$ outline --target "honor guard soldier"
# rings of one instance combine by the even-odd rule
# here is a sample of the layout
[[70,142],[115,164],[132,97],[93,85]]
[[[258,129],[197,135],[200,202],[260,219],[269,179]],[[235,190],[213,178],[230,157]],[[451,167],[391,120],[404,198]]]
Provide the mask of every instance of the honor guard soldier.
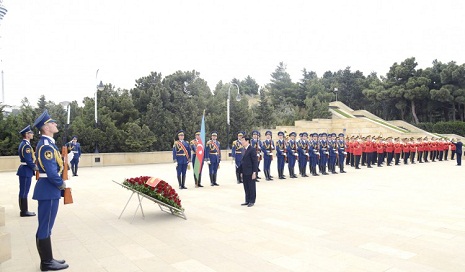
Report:
[[190,145],[184,139],[184,131],[180,130],[177,134],[178,140],[174,142],[173,147],[173,159],[174,163],[177,163],[176,169],[177,173],[177,178],[179,186],[179,189],[187,189],[185,186],[186,173],[188,165],[191,161],[191,152]]
[[344,165],[345,165],[344,161],[346,157],[347,154],[346,149],[346,144],[344,138],[344,134],[339,132],[337,142],[338,159],[338,163],[340,171],[340,173],[346,173],[346,171],[344,171]]
[[328,173],[326,171],[326,167],[328,159],[329,154],[328,149],[328,143],[326,137],[327,137],[327,133],[324,133],[320,134],[321,139],[319,143],[320,145],[320,161],[319,159],[320,172],[324,175],[328,175]]
[[237,136],[238,138],[237,140],[233,141],[232,146],[232,155],[235,161],[236,176],[237,182],[238,184],[242,182],[240,172],[239,166],[240,168],[241,163],[243,148],[242,143],[241,145],[241,140],[244,135],[244,132],[238,132]]
[[423,139],[424,138],[421,137],[417,138],[417,144],[416,142],[417,148],[417,160],[419,163],[423,163],[423,158],[424,146]]
[[312,139],[309,143],[309,147],[310,165],[309,163],[310,173],[314,176],[319,176],[319,174],[317,174],[317,167],[319,160],[319,145],[318,136],[317,132],[312,134]]
[[288,142],[287,148],[287,152],[288,166],[290,178],[297,178],[297,177],[294,172],[294,170],[295,164],[297,159],[298,161],[298,154],[296,140],[295,141],[296,133],[292,131],[289,135],[290,138]]
[[385,143],[384,144],[383,140],[381,136],[380,137],[379,136],[375,145],[376,146],[377,158],[377,166],[381,168],[384,161]]
[[400,159],[402,151],[402,147],[403,147],[399,137],[397,137],[393,140],[395,140],[394,145],[394,155],[395,165],[400,165]]
[[270,172],[271,161],[273,160],[273,151],[275,150],[275,146],[273,141],[272,138],[272,132],[267,130],[265,134],[266,138],[262,143],[262,149],[264,160],[264,173],[267,181],[273,180],[271,175]]
[[423,158],[425,163],[429,162],[428,159],[428,155],[430,151],[430,146],[429,142],[428,137],[424,137],[426,138],[423,138]]
[[279,179],[285,179],[284,174],[284,168],[287,157],[287,151],[286,142],[284,138],[284,132],[280,131],[278,133],[278,138],[279,138],[276,142],[276,147],[277,167]]
[[[255,148],[258,160],[258,171],[257,170],[256,177],[257,179],[261,179],[258,174],[261,170],[260,169],[260,163],[262,159],[262,155],[261,148],[262,143],[259,137],[260,137],[260,133],[256,130],[255,129],[252,133],[251,145],[254,149]],[[258,180],[257,181],[258,183]]]
[[79,161],[80,161],[81,152],[81,148],[80,143],[77,142],[78,138],[77,136],[73,136],[72,141],[67,144],[68,148],[68,151],[72,153],[72,158],[70,162],[71,166],[71,171],[72,169],[73,176],[78,176],[77,174]]
[[455,155],[456,151],[456,145],[453,143],[456,142],[455,139],[452,139],[451,142],[451,160],[454,160]]
[[328,141],[328,150],[329,154],[328,165],[328,170],[331,171],[332,174],[337,174],[336,169],[336,163],[338,156],[338,150],[336,138],[336,133],[333,133],[329,135],[331,135],[331,139],[329,140]]
[[66,186],[65,182],[61,176],[64,167],[64,163],[59,148],[55,145],[55,141],[53,135],[58,132],[56,121],[51,118],[46,109],[35,121],[34,126],[39,129],[42,135],[36,147],[36,157],[38,162],[39,178],[34,188],[33,199],[38,200],[38,229],[36,233],[36,244],[41,260],[40,267],[41,271],[56,270],[61,270],[69,267],[64,260],[54,260],[53,255],[51,241],[51,234],[55,221],[59,205],[59,201]]
[[352,147],[354,158],[354,163],[355,169],[361,169],[360,166],[360,162],[363,151],[362,144],[362,138],[361,140],[358,136],[356,137],[355,138],[353,144],[353,149]]
[[299,141],[297,141],[297,145],[298,149],[299,159],[298,163],[301,176],[304,177],[309,177],[306,173],[306,169],[307,163],[309,160],[309,155],[308,150],[309,150],[307,137],[309,133],[305,132],[302,132],[300,137],[301,137]]
[[459,138],[456,142],[455,139],[452,141],[452,145],[453,143],[455,147],[456,156],[457,155],[456,159],[457,163],[457,166],[461,166],[462,150],[463,144]]
[[207,162],[209,167],[209,171],[211,186],[220,186],[217,182],[217,173],[221,159],[221,154],[220,143],[217,139],[217,133],[218,132],[214,131],[211,134],[211,140],[207,141],[205,153],[207,158]]
[[[196,160],[196,155],[197,145],[201,142],[200,137],[200,131],[196,131],[195,134],[195,139],[191,140],[190,143],[190,147],[192,156],[192,160],[191,158],[193,169],[195,168]],[[202,176],[201,170],[198,177],[198,180],[194,172],[194,175],[195,187],[203,187],[201,184],[201,174]],[[202,158],[202,160],[200,163],[200,169],[203,169],[204,160]]]
[[388,137],[387,139],[386,148],[387,161],[386,165],[390,167],[393,159],[394,153],[394,145],[392,137]]
[[18,153],[20,160],[20,165],[16,173],[19,178],[19,200],[20,216],[23,217],[35,216],[37,214],[28,211],[28,194],[30,189],[32,177],[38,169],[35,163],[36,162],[34,151],[30,143],[30,140],[33,139],[34,134],[29,124],[28,126],[21,130],[20,133],[22,135],[23,139],[19,145]]

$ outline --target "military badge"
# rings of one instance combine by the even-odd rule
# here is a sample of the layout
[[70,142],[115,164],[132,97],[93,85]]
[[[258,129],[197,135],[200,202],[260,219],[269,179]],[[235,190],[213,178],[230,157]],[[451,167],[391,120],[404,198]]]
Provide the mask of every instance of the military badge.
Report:
[[24,151],[26,151],[26,153],[31,153],[31,152],[30,148],[28,148]]
[[54,159],[53,158],[53,153],[51,151],[47,151],[44,153],[44,157],[48,160]]

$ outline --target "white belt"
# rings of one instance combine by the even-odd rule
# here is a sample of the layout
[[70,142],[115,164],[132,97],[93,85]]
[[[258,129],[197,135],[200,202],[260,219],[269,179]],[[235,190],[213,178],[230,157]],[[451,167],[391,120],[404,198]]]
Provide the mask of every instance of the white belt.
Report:
[[45,173],[39,173],[39,177],[42,178],[47,178],[47,174]]
[[72,153],[78,153],[78,151],[72,151]]
[[25,162],[21,162],[20,165],[27,165],[27,163]]

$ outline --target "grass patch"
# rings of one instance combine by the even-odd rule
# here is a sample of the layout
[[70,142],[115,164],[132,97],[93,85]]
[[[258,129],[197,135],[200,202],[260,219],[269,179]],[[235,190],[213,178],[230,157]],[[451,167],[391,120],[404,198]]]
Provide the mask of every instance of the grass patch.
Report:
[[366,117],[369,119],[378,123],[382,124],[391,128],[400,132],[406,133],[410,132],[409,130],[397,127],[398,126],[394,126],[390,124],[376,119]]
[[336,108],[333,108],[334,111],[343,116],[347,118],[354,118],[350,115],[349,115],[342,111]]

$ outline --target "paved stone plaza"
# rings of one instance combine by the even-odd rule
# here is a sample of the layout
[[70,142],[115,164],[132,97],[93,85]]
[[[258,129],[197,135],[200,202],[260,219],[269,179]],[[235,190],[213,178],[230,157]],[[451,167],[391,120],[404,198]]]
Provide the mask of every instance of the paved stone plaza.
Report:
[[[257,203],[251,208],[240,206],[244,199],[243,186],[236,184],[232,161],[226,161],[221,164],[218,180],[219,187],[210,187],[205,164],[203,179],[204,188],[194,188],[192,171],[188,171],[187,190],[178,190],[174,164],[159,164],[117,167],[83,168],[79,170],[79,176],[71,181],[75,204],[60,206],[52,237],[55,258],[64,258],[70,265],[69,271],[115,272],[148,271],[267,271],[386,271],[390,272],[465,271],[465,166],[458,167],[451,161],[356,170],[349,167],[346,174],[268,181],[262,180],[257,185]],[[6,225],[3,230],[11,233],[12,258],[0,266],[2,272],[17,272],[39,271],[39,256],[35,246],[36,217],[20,218],[17,202],[18,184],[15,172],[2,172],[0,176],[0,206],[6,207]],[[144,220],[139,210],[132,222],[138,201],[133,197],[121,219],[117,219],[132,192],[112,182],[141,175],[160,177],[174,186],[180,195],[188,219],[184,220],[162,212],[156,205],[146,199],[142,202],[145,215]],[[37,211],[37,202],[30,199],[30,210]],[[274,160],[271,174],[277,176]]]

